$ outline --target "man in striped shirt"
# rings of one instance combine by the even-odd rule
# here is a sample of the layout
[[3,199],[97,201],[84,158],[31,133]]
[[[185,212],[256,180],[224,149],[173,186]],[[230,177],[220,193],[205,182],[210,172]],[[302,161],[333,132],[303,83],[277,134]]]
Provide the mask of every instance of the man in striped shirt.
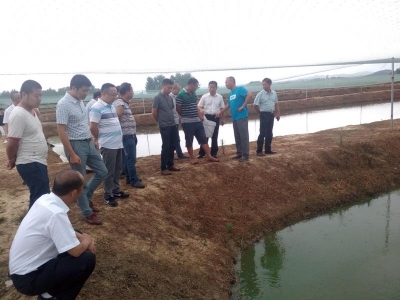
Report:
[[122,132],[115,106],[112,105],[118,94],[116,87],[110,83],[104,83],[101,89],[101,97],[92,107],[89,114],[90,122],[90,129],[93,136],[95,145],[100,151],[105,165],[108,171],[107,176],[104,181],[104,200],[106,205],[114,207],[118,205],[116,198],[127,198],[130,196],[120,190],[119,179],[121,174],[123,154]]
[[195,92],[198,88],[199,83],[196,78],[190,78],[185,88],[180,91],[176,98],[176,110],[181,117],[182,127],[185,133],[186,145],[192,164],[197,164],[198,162],[195,158],[193,152],[193,140],[195,136],[207,156],[209,162],[219,162],[218,159],[211,156],[209,147],[202,122],[204,119],[204,114],[202,110],[198,110],[197,101],[197,97]]

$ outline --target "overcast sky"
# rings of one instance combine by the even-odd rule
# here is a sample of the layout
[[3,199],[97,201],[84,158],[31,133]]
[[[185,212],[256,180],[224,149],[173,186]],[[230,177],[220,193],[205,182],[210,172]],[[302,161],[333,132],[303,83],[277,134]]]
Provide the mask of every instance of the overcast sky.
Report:
[[[106,75],[102,73],[168,72],[260,67],[275,67],[310,64],[319,64],[392,58],[400,58],[400,0],[366,0],[360,1],[330,0],[323,1],[313,0],[246,1],[242,0],[159,0],[155,1],[89,0],[0,0],[0,37],[2,42],[0,60],[0,90],[18,89],[23,81],[29,78],[39,81],[44,88],[67,86],[73,73],[101,73],[87,75],[97,87],[107,81],[117,84],[128,80],[138,89],[143,89],[146,75]],[[239,76],[244,81],[259,80],[266,76],[284,78],[296,73],[303,74],[320,70],[316,68],[268,69],[262,71],[244,72],[235,71],[210,73],[196,73],[202,85],[213,78],[223,82],[223,77],[228,75]],[[349,68],[338,71],[342,73],[359,72],[358,68]],[[388,64],[377,67],[388,69],[392,67]],[[55,75],[51,73],[71,73],[66,75]],[[331,66],[322,69],[336,68]],[[51,74],[42,75],[32,73]]]

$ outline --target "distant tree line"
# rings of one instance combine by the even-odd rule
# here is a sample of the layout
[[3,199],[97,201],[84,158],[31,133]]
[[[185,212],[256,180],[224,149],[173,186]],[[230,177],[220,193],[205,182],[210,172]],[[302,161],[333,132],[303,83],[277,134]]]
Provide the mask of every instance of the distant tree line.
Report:
[[[151,91],[160,90],[162,85],[162,81],[166,78],[165,76],[160,74],[154,77],[147,77],[146,86],[145,85],[146,91]],[[178,84],[182,87],[186,86],[188,80],[192,77],[191,73],[183,73],[185,74],[178,73],[174,74],[176,75],[171,75],[170,78],[173,82]]]
[[397,68],[395,72],[396,74],[400,74],[400,68]]

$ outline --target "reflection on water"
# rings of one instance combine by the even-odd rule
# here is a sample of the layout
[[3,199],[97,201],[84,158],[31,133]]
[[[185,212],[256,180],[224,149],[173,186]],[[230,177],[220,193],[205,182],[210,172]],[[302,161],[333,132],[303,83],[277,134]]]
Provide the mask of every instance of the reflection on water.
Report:
[[[351,125],[356,125],[390,119],[390,103],[384,103],[382,104],[377,104],[353,107],[307,112],[282,116],[278,123],[275,119],[274,128],[274,136],[279,136],[297,134],[311,133],[323,130]],[[138,131],[137,157],[153,155],[160,155],[162,142],[157,126],[139,126]],[[219,143],[221,146],[223,140],[224,145],[230,145],[235,143],[234,139],[232,122],[220,127],[219,134]],[[249,119],[249,135],[250,141],[256,141],[259,133],[259,119]],[[394,103],[394,118],[400,117],[400,107],[399,103]],[[179,131],[181,142],[181,147],[185,152],[185,140],[183,131]],[[58,137],[52,137],[52,144],[60,144]],[[199,145],[194,139],[193,149],[198,149]],[[53,150],[60,154],[57,148]]]
[[278,232],[273,233],[267,236],[260,242],[243,251],[235,268],[240,282],[234,289],[233,299],[382,299],[400,299],[400,191],[395,191],[383,196],[358,204],[339,209],[328,214],[309,220],[301,222]]

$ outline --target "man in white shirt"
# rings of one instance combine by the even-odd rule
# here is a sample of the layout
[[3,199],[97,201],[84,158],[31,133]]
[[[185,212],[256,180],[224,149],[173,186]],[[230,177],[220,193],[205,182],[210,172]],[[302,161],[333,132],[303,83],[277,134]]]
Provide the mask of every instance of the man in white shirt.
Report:
[[92,99],[87,103],[85,107],[87,111],[88,116],[91,108],[97,101],[100,97],[102,92],[98,91],[93,94],[93,99]]
[[43,131],[42,126],[35,109],[39,107],[42,96],[42,87],[38,82],[31,80],[27,80],[22,84],[20,94],[22,98],[18,106],[13,109],[9,120],[8,133],[8,140],[6,150],[8,160],[7,169],[10,170],[16,166],[18,172],[30,190],[30,196],[29,209],[39,197],[50,192],[47,165],[48,146]]
[[74,231],[67,214],[69,210],[68,206],[76,202],[83,189],[84,178],[79,172],[69,169],[59,171],[55,178],[52,193],[43,195],[35,203],[24,218],[15,236],[10,250],[9,267],[9,272],[14,285],[19,292],[30,296],[39,295],[37,299],[75,299],[88,278],[94,270],[96,261],[94,240],[87,234]]
[[[203,95],[198,103],[198,107],[202,112],[205,116],[207,120],[217,122],[212,136],[211,155],[215,158],[217,158],[218,148],[218,141],[219,125],[224,125],[224,113],[221,114],[221,117],[216,117],[216,114],[220,112],[225,106],[222,96],[216,92],[218,87],[216,81],[210,81],[208,87],[209,89],[209,93]],[[205,156],[205,152],[201,146],[197,158],[201,158]]]
[[8,124],[11,113],[14,108],[19,104],[21,100],[21,96],[19,92],[17,91],[13,91],[10,93],[11,101],[12,99],[12,103],[4,112],[4,116],[3,123],[5,124],[4,127],[6,138],[7,140],[8,130]]

